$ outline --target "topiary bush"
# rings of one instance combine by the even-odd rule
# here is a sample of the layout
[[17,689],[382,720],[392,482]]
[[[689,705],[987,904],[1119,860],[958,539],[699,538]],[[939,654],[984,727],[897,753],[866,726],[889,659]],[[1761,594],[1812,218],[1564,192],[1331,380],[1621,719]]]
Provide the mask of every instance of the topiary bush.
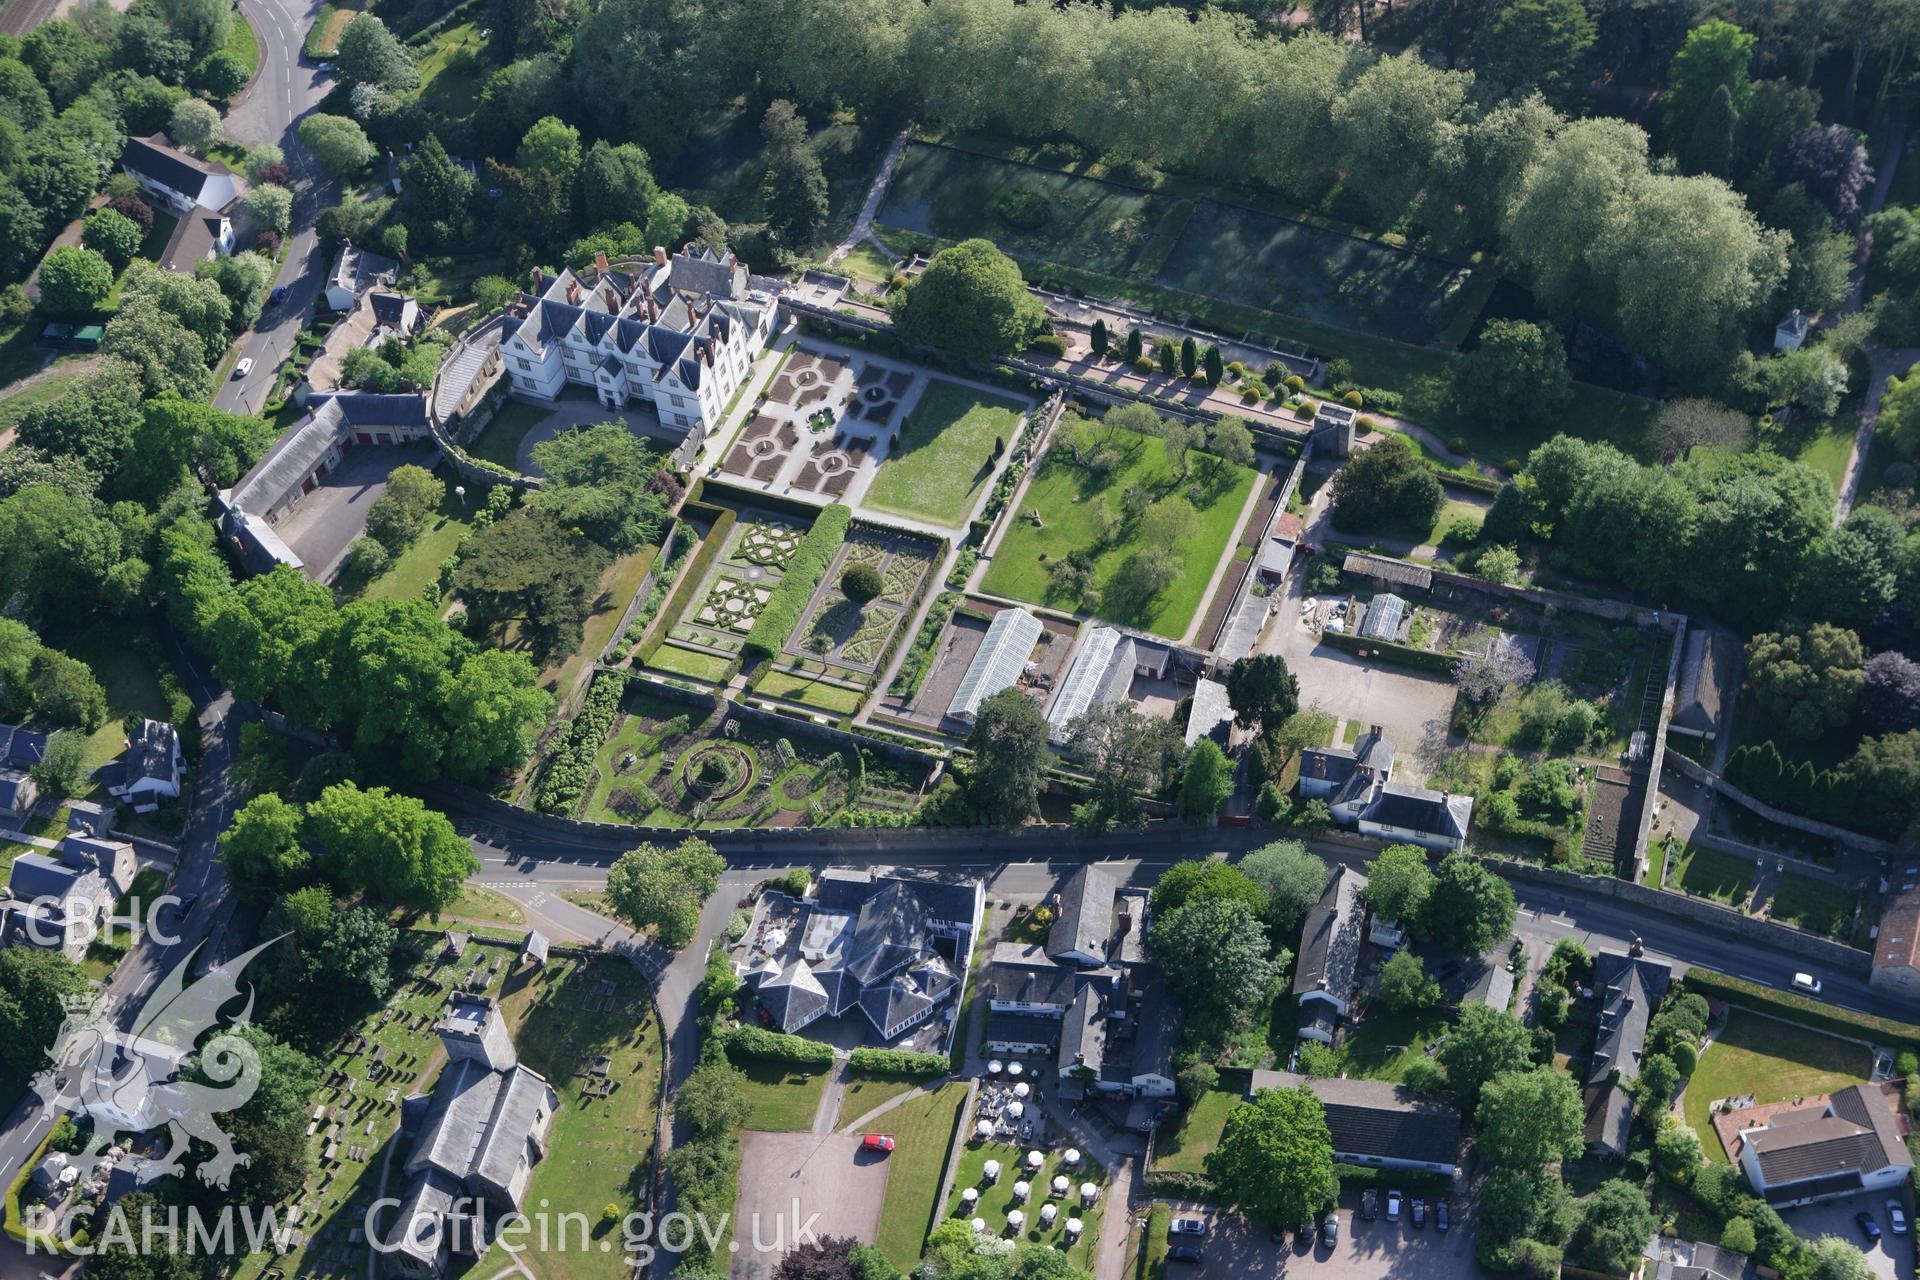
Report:
[[840,590],[854,603],[863,605],[881,594],[885,588],[884,578],[879,569],[871,563],[862,561],[852,564],[844,571],[840,580]]
[[1358,390],[1348,390],[1341,398],[1341,403],[1350,408],[1357,410],[1363,406],[1364,398]]
[[995,211],[1001,219],[1017,229],[1034,230],[1045,225],[1051,215],[1050,201],[1042,192],[1028,188],[1015,188],[1004,192],[996,202]]

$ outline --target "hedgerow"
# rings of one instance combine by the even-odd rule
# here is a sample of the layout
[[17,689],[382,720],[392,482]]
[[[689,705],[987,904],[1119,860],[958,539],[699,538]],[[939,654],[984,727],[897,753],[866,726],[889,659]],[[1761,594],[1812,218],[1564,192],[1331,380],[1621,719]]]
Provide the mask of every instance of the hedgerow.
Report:
[[769,658],[780,652],[837,551],[844,542],[851,519],[851,510],[844,506],[829,506],[822,510],[785,569],[781,581],[755,621],[742,649],[743,656]]
[[832,1046],[798,1036],[774,1032],[755,1026],[742,1025],[723,1032],[723,1044],[729,1056],[801,1066],[824,1066],[833,1062]]
[[849,1065],[852,1070],[868,1074],[909,1077],[927,1077],[948,1074],[950,1064],[947,1055],[865,1047],[853,1049],[850,1055]]

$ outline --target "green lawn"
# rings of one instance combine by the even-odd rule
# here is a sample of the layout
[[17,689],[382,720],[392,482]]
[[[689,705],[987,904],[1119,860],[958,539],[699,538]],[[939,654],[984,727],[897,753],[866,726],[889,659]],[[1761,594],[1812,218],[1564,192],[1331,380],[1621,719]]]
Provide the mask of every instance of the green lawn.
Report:
[[[985,1221],[988,1236],[1006,1237],[1009,1212],[1019,1209],[1026,1217],[1019,1241],[1064,1247],[1066,1222],[1072,1217],[1081,1217],[1084,1229],[1075,1245],[1064,1250],[1069,1261],[1087,1272],[1092,1270],[1091,1256],[1103,1209],[1101,1202],[1083,1210],[1078,1189],[1084,1181],[1105,1188],[1105,1171],[1088,1159],[1076,1170],[1065,1169],[1058,1155],[1049,1154],[1038,1173],[1030,1173],[1020,1163],[1027,1148],[969,1140],[957,1163],[953,1191],[944,1213],[951,1218],[979,1217]],[[1068,1195],[1056,1198],[1051,1195],[1052,1180],[1062,1174],[1069,1179]],[[1058,1210],[1052,1227],[1042,1226],[1040,1209],[1050,1202]],[[1025,1202],[1015,1199],[1014,1183],[1022,1178],[1030,1181],[1030,1193]],[[989,1184],[982,1169],[990,1159],[1002,1165],[997,1180]],[[969,1187],[979,1190],[978,1200],[970,1210],[965,1206],[962,1194]]]
[[133,713],[164,720],[169,715],[156,673],[146,662],[140,648],[128,645],[129,633],[147,629],[143,624],[123,619],[110,627],[102,623],[88,628],[65,640],[61,646],[68,655],[86,663],[105,689],[107,700],[107,715],[100,728],[88,737],[86,762],[90,770],[115,758],[125,748],[124,717]]
[[858,709],[864,697],[863,693],[807,676],[771,669],[755,686],[755,691],[769,697],[781,697],[829,711],[850,714]]
[[1450,497],[1442,503],[1429,530],[1422,540],[1423,545],[1438,546],[1448,530],[1456,520],[1464,519],[1470,521],[1477,527],[1483,523],[1488,509],[1487,505]]
[[1165,1259],[1169,1245],[1169,1231],[1173,1210],[1167,1205],[1155,1202],[1150,1211],[1146,1231],[1141,1271],[1143,1280],[1163,1280],[1165,1269]]
[[54,372],[28,387],[10,394],[0,395],[0,432],[16,427],[29,410],[61,398],[73,389],[74,384],[88,371],[74,368],[71,372]]
[[1153,1169],[1171,1172],[1203,1173],[1205,1157],[1218,1145],[1228,1115],[1242,1099],[1240,1093],[1224,1090],[1214,1090],[1203,1095],[1187,1112],[1178,1128],[1170,1135],[1158,1141]]
[[894,269],[892,260],[869,245],[863,244],[856,247],[833,269],[870,282],[883,283],[890,279]]
[[1809,434],[1792,455],[1795,459],[1826,476],[1837,491],[1843,480],[1858,426],[1857,417],[1851,413],[1845,413],[1837,420],[1819,425],[1820,429]]
[[[507,1012],[515,1024],[515,1043],[525,1064],[543,1074],[562,1096],[543,1158],[533,1171],[528,1200],[599,1219],[604,1205],[617,1204],[624,1214],[637,1209],[647,1189],[653,1132],[658,1121],[660,1073],[663,1059],[659,1023],[652,1017],[645,980],[629,965],[608,959],[583,962],[556,958],[506,997]],[[619,1246],[618,1224],[596,1221],[592,1231],[615,1245],[613,1250],[566,1248],[557,1231],[551,1249],[541,1250],[539,1232],[528,1235],[523,1258],[543,1280],[617,1280],[630,1274]],[[618,1086],[606,1099],[586,1097],[581,1068],[599,1054],[613,1058],[609,1076]]]
[[250,78],[257,71],[260,55],[259,41],[256,34],[242,12],[236,9],[222,50],[237,57],[245,67]]
[[781,1064],[756,1061],[735,1064],[746,1078],[745,1094],[752,1106],[743,1128],[755,1131],[804,1131],[811,1127],[828,1079],[827,1071],[807,1072]]
[[671,642],[662,645],[645,665],[651,669],[715,683],[721,680],[732,663],[729,659],[682,647]]
[[1711,1104],[1719,1099],[1752,1094],[1758,1104],[1825,1092],[1868,1079],[1872,1054],[1862,1045],[1736,1008],[1729,1011],[1726,1025],[1702,1055],[1683,1096],[1685,1117],[1698,1134],[1710,1160],[1725,1164],[1728,1159],[1710,1123]]
[[1783,874],[1773,897],[1769,912],[1773,919],[1794,924],[1810,931],[1843,938],[1849,933],[1857,896],[1853,890],[1792,872]]
[[[1195,454],[1189,482],[1175,476],[1162,439],[1120,430],[1115,435],[1128,459],[1104,479],[1076,463],[1064,447],[1050,450],[994,556],[981,585],[986,592],[1025,601],[1074,608],[1082,602],[1059,597],[1051,588],[1048,567],[1077,549],[1095,551],[1094,583],[1100,597],[1092,613],[1174,639],[1182,637],[1214,584],[1219,560],[1234,538],[1245,502],[1258,478],[1257,472]],[[1124,493],[1135,484],[1147,488],[1156,500],[1200,488],[1199,532],[1177,549],[1181,568],[1170,586],[1149,600],[1128,589],[1127,565],[1139,549],[1126,527],[1102,549],[1097,538],[1095,504],[1104,501],[1116,510]],[[1038,528],[1028,516],[1031,511],[1041,518]]]
[[[853,1129],[854,1123],[870,1112],[895,1098],[920,1086],[921,1080],[880,1077],[856,1077],[850,1079],[844,1094],[839,1116],[842,1130]],[[877,1123],[891,1125],[895,1112],[890,1112]]]
[[455,900],[441,912],[442,918],[522,927],[525,923],[524,914],[518,905],[502,894],[470,884],[463,884]]
[[447,116],[460,117],[470,115],[478,100],[479,90],[489,70],[485,58],[487,42],[474,22],[469,21],[443,30],[436,34],[419,57],[418,64],[421,79],[420,98],[423,104]]
[[459,542],[471,530],[470,516],[482,499],[470,492],[464,500],[453,495],[454,482],[450,480],[439,508],[424,532],[393,561],[385,572],[366,587],[362,598],[400,600],[420,598],[429,583],[437,580],[442,563],[454,554]]
[[881,466],[863,501],[869,507],[955,529],[965,526],[992,472],[996,445],[1012,446],[1024,407],[1019,401],[937,378],[928,385],[900,432],[891,454]]
[[1751,860],[1689,843],[1676,851],[1670,860],[1668,879],[1671,885],[1688,893],[1729,904],[1742,903],[1751,891],[1756,868]]
[[903,1274],[917,1265],[933,1222],[935,1203],[968,1086],[956,1082],[901,1104],[886,1116],[886,1131],[896,1138],[896,1149],[890,1157],[887,1187],[874,1243]]
[[518,448],[527,432],[551,416],[551,411],[518,400],[508,399],[476,437],[462,447],[473,456],[513,470],[518,470]]
[[153,228],[144,238],[139,252],[141,257],[157,263],[161,261],[178,223],[178,217],[155,207]]
[[1426,1057],[1426,1046],[1440,1039],[1449,1023],[1443,1015],[1431,1010],[1395,1013],[1375,1004],[1339,1049],[1347,1076],[1400,1082],[1411,1064]]

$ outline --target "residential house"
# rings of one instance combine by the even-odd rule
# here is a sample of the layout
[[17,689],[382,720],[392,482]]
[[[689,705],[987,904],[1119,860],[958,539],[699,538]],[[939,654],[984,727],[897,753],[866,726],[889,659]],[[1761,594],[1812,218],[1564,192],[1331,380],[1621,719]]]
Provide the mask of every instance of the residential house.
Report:
[[406,343],[420,330],[424,319],[416,300],[406,295],[376,288],[367,293],[328,331],[319,353],[313,358],[293,396],[303,406],[315,392],[329,392],[340,388],[344,363],[355,350],[377,350],[390,340]]
[[1803,346],[1809,332],[1809,317],[1797,308],[1793,308],[1776,326],[1774,338],[1774,349],[1776,353],[1788,353],[1796,351]]
[[1625,1156],[1634,1107],[1631,1086],[1640,1071],[1651,1015],[1665,997],[1673,976],[1670,967],[1664,962],[1604,949],[1595,956],[1593,983],[1600,1010],[1595,1045],[1588,1067],[1584,1093],[1586,1117],[1584,1136],[1589,1151],[1618,1158]]
[[761,895],[744,957],[735,966],[754,995],[765,1024],[785,1033],[797,1033],[821,1018],[861,1014],[881,1043],[890,1043],[943,1014],[943,1042],[950,1030],[984,903],[981,881],[898,869],[871,872],[831,867],[817,879],[812,899],[797,899],[773,890]]
[[1774,1113],[1765,1125],[1744,1129],[1739,1134],[1738,1161],[1751,1186],[1775,1209],[1866,1192],[1897,1194],[1913,1173],[1913,1160],[1904,1141],[1889,1096],[1877,1085],[1853,1085],[1831,1094],[1823,1103]]
[[[414,1278],[444,1276],[453,1256],[479,1257],[490,1242],[479,1237],[481,1224],[522,1209],[533,1168],[545,1155],[546,1140],[559,1105],[558,1095],[544,1077],[519,1063],[501,1008],[492,999],[456,992],[438,1029],[448,1059],[429,1097],[411,1101],[418,1124],[404,1169],[405,1182],[390,1250],[382,1253],[387,1273]],[[486,1205],[484,1214],[471,1213],[474,1200]]]
[[362,296],[377,289],[391,290],[397,279],[400,265],[397,260],[367,251],[346,240],[337,252],[322,296],[327,308],[344,313],[353,309]]
[[1021,608],[1006,608],[996,614],[975,651],[949,704],[947,715],[963,722],[971,723],[981,703],[994,694],[1015,685],[1025,670],[1029,656],[1045,630],[1036,616]]
[[1458,849],[1464,845],[1471,818],[1473,799],[1393,780],[1392,772],[1398,749],[1374,724],[1350,747],[1316,747],[1302,750],[1298,793],[1302,799],[1321,799],[1327,803],[1336,822],[1391,843],[1410,843],[1429,848]]
[[1367,908],[1363,896],[1368,878],[1342,863],[1336,868],[1319,902],[1308,911],[1304,924],[1292,988],[1296,1003],[1299,1037],[1330,1045],[1340,1021],[1347,1016],[1356,988],[1359,963],[1366,939]]
[[173,146],[163,134],[156,133],[143,138],[128,138],[120,158],[120,166],[152,200],[177,217],[196,210],[216,214],[229,209],[242,194],[244,185],[238,176],[219,162],[203,160]]
[[602,254],[585,274],[566,270],[550,280],[536,272],[535,293],[523,296],[500,351],[514,389],[524,395],[555,400],[569,383],[589,389],[603,405],[619,410],[636,401],[652,405],[665,432],[686,450],[697,450],[719,420],[773,331],[779,284],[754,278],[736,258],[690,244],[673,256],[656,247],[652,261],[609,265]]
[[233,488],[219,492],[222,531],[248,573],[265,573],[280,563],[304,569],[303,562],[275,529],[306,494],[314,490],[354,446],[406,444],[430,438],[425,396],[417,394],[382,395],[362,392],[315,394],[306,401],[306,413]]
[[1874,941],[1874,953],[1870,984],[1877,990],[1911,999],[1920,998],[1920,887],[1910,883],[1902,886],[1883,911]]
[[1260,1090],[1308,1087],[1323,1104],[1336,1162],[1369,1167],[1429,1172],[1452,1177],[1460,1171],[1461,1119],[1457,1110],[1442,1101],[1391,1082],[1356,1079],[1309,1077],[1281,1071],[1253,1070],[1246,1095],[1251,1100]]
[[1056,1060],[1061,1098],[1072,1101],[1088,1098],[1099,1100],[1163,1099],[1174,1096],[1171,1056],[1177,1036],[1177,1011],[1169,994],[1153,974],[1136,970],[1119,972],[1108,982],[1089,981],[1081,986],[1063,1018]]
[[98,933],[118,898],[130,888],[137,868],[131,844],[69,834],[55,855],[37,850],[17,856],[9,870],[5,901],[0,903],[0,936],[8,945],[25,945],[58,950],[72,959],[78,959]]
[[1116,914],[1116,896],[1120,887],[1117,877],[1105,867],[1090,863],[1075,871],[1055,899],[1055,914],[1046,945],[1046,954],[1055,961],[1089,968],[1107,965],[1110,949],[1117,947],[1116,920],[1121,935],[1132,934],[1134,921],[1124,913]]
[[185,772],[185,765],[178,734],[171,724],[143,719],[138,727],[126,740],[125,748],[115,760],[99,770],[98,775],[110,795],[129,806],[136,813],[153,812],[164,802],[179,798]]

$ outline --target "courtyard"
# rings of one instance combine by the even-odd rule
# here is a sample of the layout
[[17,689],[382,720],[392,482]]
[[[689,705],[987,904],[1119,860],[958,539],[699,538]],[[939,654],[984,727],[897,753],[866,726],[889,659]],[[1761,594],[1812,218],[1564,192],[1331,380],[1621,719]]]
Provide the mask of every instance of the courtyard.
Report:
[[[1459,1197],[1449,1201],[1454,1220],[1450,1232],[1413,1228],[1409,1221],[1364,1220],[1354,1211],[1358,1194],[1342,1194],[1337,1244],[1330,1248],[1317,1240],[1309,1247],[1295,1243],[1290,1232],[1287,1240],[1275,1241],[1268,1226],[1232,1214],[1206,1211],[1209,1233],[1197,1242],[1205,1254],[1203,1263],[1167,1269],[1166,1274],[1203,1280],[1238,1280],[1246,1276],[1330,1278],[1342,1280],[1467,1280],[1484,1275],[1475,1256],[1475,1231],[1470,1219],[1470,1206]],[[1150,1255],[1163,1251],[1164,1241],[1149,1240]]]
[[[1104,435],[1123,461],[1105,474],[1080,463],[1063,443],[1077,420],[1063,419],[1035,476],[1006,523],[979,587],[988,594],[1094,615],[1176,640],[1185,638],[1220,576],[1220,563],[1245,520],[1258,472],[1194,452],[1185,473],[1169,456],[1163,439],[1119,428]],[[1141,492],[1154,502],[1172,498],[1190,504],[1195,516],[1193,535],[1173,548],[1145,547],[1140,536],[1145,519],[1125,513],[1123,498]],[[1093,555],[1093,571],[1089,593],[1079,597],[1055,587],[1052,567],[1077,550]],[[1155,593],[1142,590],[1135,581],[1142,555],[1172,554],[1178,566],[1169,584]]]
[[737,1250],[730,1271],[737,1280],[767,1280],[794,1243],[788,1233],[811,1218],[814,1237],[849,1236],[862,1241],[875,1239],[890,1183],[890,1155],[862,1150],[860,1135],[749,1131],[742,1134],[739,1187],[732,1231]]
[[812,504],[837,503],[936,531],[962,530],[984,498],[1031,404],[979,384],[934,375],[923,368],[809,338],[793,339],[783,362],[720,454],[715,473],[729,482]]
[[363,533],[369,508],[386,489],[394,468],[409,464],[433,469],[439,457],[431,443],[401,446],[362,445],[344,449],[339,465],[319,478],[279,521],[274,531],[301,558],[308,576],[322,583],[331,581],[351,543]]
[[554,402],[509,396],[464,447],[473,456],[521,474],[538,476],[542,473],[532,459],[532,448],[570,429],[614,421],[621,422],[653,448],[670,452],[681,445],[684,433],[666,428],[650,405],[637,400],[623,409],[608,408],[583,388],[569,385]]

